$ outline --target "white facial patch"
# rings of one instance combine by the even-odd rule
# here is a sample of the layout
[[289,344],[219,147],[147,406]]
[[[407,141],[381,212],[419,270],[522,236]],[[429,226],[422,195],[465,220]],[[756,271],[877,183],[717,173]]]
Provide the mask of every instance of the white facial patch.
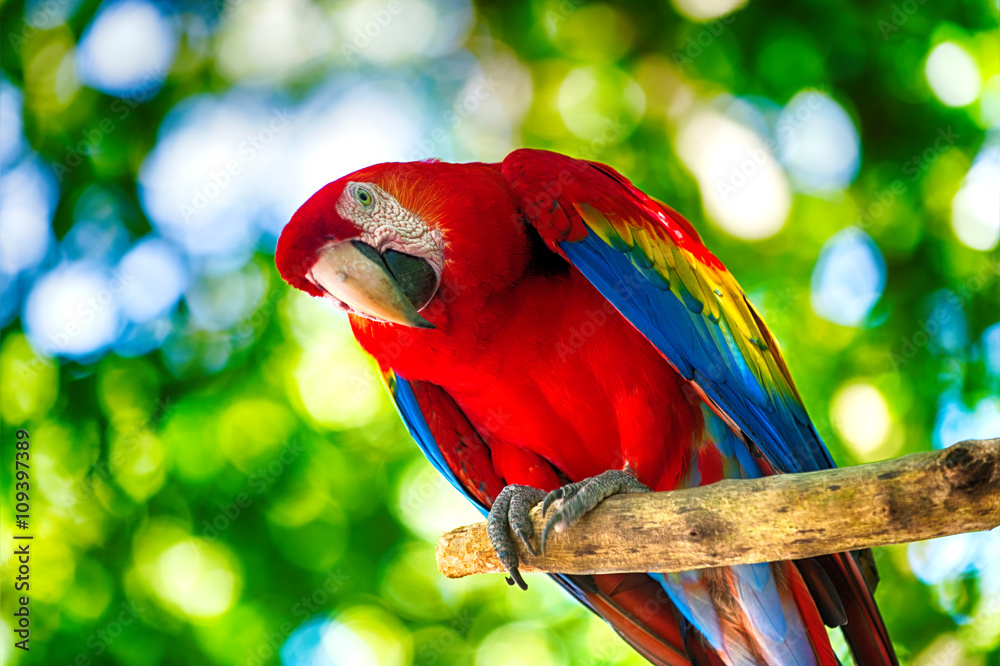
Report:
[[360,240],[373,247],[380,253],[390,249],[427,260],[440,278],[444,263],[443,250],[443,238],[440,231],[431,228],[418,217],[399,204],[393,197],[375,184],[349,181],[336,205],[336,211],[343,219],[351,221],[361,230]]

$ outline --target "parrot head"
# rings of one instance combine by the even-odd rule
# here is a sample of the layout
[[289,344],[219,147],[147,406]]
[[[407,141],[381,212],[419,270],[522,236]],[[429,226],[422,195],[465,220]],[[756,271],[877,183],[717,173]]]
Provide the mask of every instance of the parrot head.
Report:
[[[485,295],[504,282],[512,282],[523,269],[528,251],[525,231],[511,224],[503,206],[515,210],[495,165],[458,165],[436,162],[386,163],[363,169],[330,183],[313,195],[294,215],[279,237],[275,259],[281,276],[292,286],[328,301],[352,315],[384,323],[419,328],[435,328],[435,324],[426,317]],[[437,299],[439,308],[427,308]]]

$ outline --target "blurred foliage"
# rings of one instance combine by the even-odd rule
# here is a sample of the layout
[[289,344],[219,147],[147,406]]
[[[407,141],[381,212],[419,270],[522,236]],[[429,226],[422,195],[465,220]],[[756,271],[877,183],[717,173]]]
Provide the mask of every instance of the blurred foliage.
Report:
[[[95,0],[14,1],[2,5],[2,78],[22,92],[23,133],[32,151],[57,170],[58,196],[51,222],[55,243],[38,266],[10,276],[4,298],[24,300],[39,277],[70,255],[70,238],[83,219],[124,229],[117,252],[158,229],[136,184],[144,161],[163,136],[166,114],[196,97],[249,89],[276,92],[295,105],[342,71],[360,78],[417,78],[435,116],[421,123],[431,153],[462,159],[497,159],[517,145],[548,148],[609,163],[689,217],[759,305],[784,350],[805,402],[838,463],[845,465],[927,449],[1000,422],[1000,303],[995,246],[977,250],[955,237],[952,202],[977,154],[997,141],[1000,61],[996,2],[899,0],[776,2],[752,0],[728,15],[718,2],[480,1],[453,49],[444,53],[423,39],[408,56],[382,63],[356,38],[369,16],[436,12],[462,3],[398,0],[385,3],[294,3],[303,25],[277,21],[256,32],[246,27],[273,2],[159,3],[181,37],[163,84],[149,95],[117,97],[81,83],[74,73],[73,51],[102,5]],[[263,233],[253,253],[218,264],[190,259],[190,284],[149,349],[51,357],[28,328],[19,306],[4,321],[0,363],[3,512],[2,664],[265,664],[276,663],[491,664],[641,663],[612,633],[543,578],[534,577],[526,594],[511,590],[496,576],[451,582],[436,574],[432,547],[438,533],[476,516],[419,456],[339,314],[286,288],[273,269],[273,234]],[[844,186],[823,194],[796,187],[780,230],[754,242],[731,231],[705,200],[713,196],[682,147],[713,139],[684,129],[698,108],[760,125],[760,137],[777,135],[783,107],[805,90],[820,91],[845,111],[859,138],[860,166]],[[1000,664],[1000,539],[986,537],[881,549],[879,603],[904,664]],[[859,227],[877,250],[884,287],[861,322],[844,326],[816,313],[817,261],[836,233]],[[32,635],[30,654],[11,648],[13,444],[18,427],[31,431]],[[984,87],[978,102],[949,107],[938,99],[925,74],[928,53],[947,40],[971,53]],[[510,134],[500,140],[488,132],[494,119],[459,106],[467,79],[449,69],[471,59],[510,83],[497,93]],[[308,27],[332,26],[334,38],[299,59],[266,44],[312,44]],[[222,325],[205,325],[200,313],[233,302],[235,288],[246,305]],[[77,150],[94,128],[102,130],[100,151]],[[340,661],[306,661],[323,646]]]

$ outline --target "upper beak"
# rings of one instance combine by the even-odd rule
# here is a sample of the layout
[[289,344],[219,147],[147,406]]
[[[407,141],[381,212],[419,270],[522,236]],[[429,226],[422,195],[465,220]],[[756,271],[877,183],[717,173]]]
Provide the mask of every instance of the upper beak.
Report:
[[375,249],[360,241],[344,241],[322,249],[311,271],[312,278],[322,289],[359,312],[386,321],[418,328],[436,328],[433,324],[422,317],[404,293],[397,281]]

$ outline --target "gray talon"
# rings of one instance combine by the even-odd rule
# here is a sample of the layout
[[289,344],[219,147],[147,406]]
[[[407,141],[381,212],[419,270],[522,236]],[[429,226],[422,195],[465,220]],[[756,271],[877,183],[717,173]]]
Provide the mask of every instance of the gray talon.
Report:
[[559,533],[576,522],[609,496],[616,494],[627,493],[649,492],[650,489],[637,480],[632,474],[621,470],[609,470],[601,474],[563,487],[550,492],[543,501],[542,512],[544,516],[548,507],[561,498],[562,503],[549,518],[544,527],[541,538],[541,552],[545,551],[548,536],[553,529]]
[[536,556],[537,552],[529,540],[533,532],[533,527],[529,514],[531,508],[539,502],[544,495],[543,491],[527,486],[521,486],[524,490],[515,492],[511,498],[508,513],[508,520],[511,529],[531,555]]
[[629,473],[621,470],[611,470],[576,483],[572,483],[547,493],[533,487],[521,485],[508,485],[497,495],[487,518],[487,533],[499,560],[508,573],[507,584],[526,590],[527,586],[519,571],[519,560],[512,533],[533,557],[539,554],[529,540],[534,531],[529,514],[532,507],[542,501],[542,516],[558,499],[562,502],[548,519],[542,532],[540,543],[540,552],[544,552],[548,536],[552,530],[561,531],[575,523],[606,498],[614,494],[645,492],[650,490]]
[[548,493],[544,498],[541,511],[543,517],[545,516],[548,509],[555,501],[562,498],[563,488],[559,488]]
[[529,515],[531,508],[544,498],[545,492],[532,487],[521,485],[507,485],[495,499],[487,518],[487,533],[499,560],[509,574],[507,581],[509,585],[516,585],[523,590],[528,589],[518,569],[519,560],[511,532],[515,534],[531,555],[538,555],[529,539],[533,531]]

